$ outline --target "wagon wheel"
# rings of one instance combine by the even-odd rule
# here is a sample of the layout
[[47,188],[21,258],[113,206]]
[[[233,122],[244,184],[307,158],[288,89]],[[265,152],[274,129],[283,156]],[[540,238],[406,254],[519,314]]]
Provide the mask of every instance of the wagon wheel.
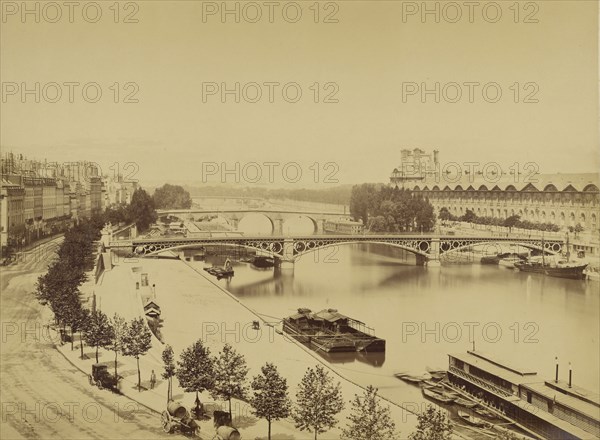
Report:
[[167,411],[163,411],[161,415],[161,424],[164,432],[169,433],[173,432],[172,431],[172,427],[170,419],[170,417]]
[[93,377],[90,373],[88,376],[88,378],[90,385],[95,385],[95,382]]

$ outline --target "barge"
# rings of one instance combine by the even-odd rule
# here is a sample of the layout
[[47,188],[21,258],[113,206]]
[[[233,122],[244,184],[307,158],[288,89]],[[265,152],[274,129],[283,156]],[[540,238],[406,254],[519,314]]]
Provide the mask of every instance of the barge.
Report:
[[328,353],[345,352],[385,352],[385,340],[375,336],[373,330],[361,322],[341,314],[335,309],[325,309],[314,313],[308,308],[299,308],[297,313],[283,319],[283,331],[299,341],[307,344],[317,350]]
[[584,440],[598,440],[600,436],[600,397],[597,392],[581,388],[572,384],[570,374],[568,383],[558,378],[558,364],[554,380],[544,380],[534,371],[513,366],[479,351],[472,350],[465,353],[450,354],[448,376],[450,385],[464,395],[468,395],[482,407],[473,410],[481,415],[485,415],[484,411],[501,416],[538,439]]

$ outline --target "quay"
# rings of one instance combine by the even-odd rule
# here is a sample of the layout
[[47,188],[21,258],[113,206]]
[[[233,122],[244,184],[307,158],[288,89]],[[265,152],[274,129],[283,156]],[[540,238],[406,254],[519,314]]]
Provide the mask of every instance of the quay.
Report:
[[518,426],[539,438],[546,439],[577,440],[597,440],[600,436],[600,399],[598,393],[571,385],[571,370],[569,382],[558,380],[558,364],[554,381],[540,379],[535,371],[513,366],[492,357],[479,351],[472,350],[465,353],[449,354],[448,379],[454,388],[475,398],[493,411],[514,422]]

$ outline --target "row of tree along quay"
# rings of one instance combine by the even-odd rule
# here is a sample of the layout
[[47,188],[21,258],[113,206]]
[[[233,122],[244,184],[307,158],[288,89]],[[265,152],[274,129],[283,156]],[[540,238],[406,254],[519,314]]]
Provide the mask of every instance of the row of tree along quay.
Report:
[[[450,213],[448,209],[444,207],[441,208],[438,216],[441,221],[457,221],[483,225],[508,227],[510,231],[514,227],[523,229],[536,230],[550,232],[558,232],[562,229],[558,225],[551,223],[532,222],[527,220],[522,220],[519,215],[512,215],[506,218],[490,217],[477,216],[474,211],[467,209],[462,216],[456,216]],[[571,227],[571,232],[581,232],[584,230],[579,223],[575,227]]]
[[[229,406],[227,423],[232,423],[231,399],[237,399],[248,402],[253,409],[254,416],[267,420],[268,429],[267,438],[270,440],[272,423],[279,420],[291,418],[299,430],[313,433],[315,439],[338,424],[337,415],[345,408],[339,381],[337,384],[323,366],[309,367],[297,388],[295,402],[291,400],[286,379],[282,377],[274,364],[267,362],[250,382],[251,394],[248,385],[248,369],[244,357],[229,344],[225,344],[218,356],[212,357],[209,348],[204,346],[202,340],[197,340],[194,344],[183,350],[176,366],[173,350],[168,344],[165,348],[162,357],[164,364],[163,378],[168,381],[167,401],[172,400],[172,378],[176,377],[181,387],[187,392],[196,392],[196,406],[193,412],[197,418],[203,418],[204,410],[198,395],[207,390],[213,398],[227,401]],[[391,417],[389,407],[382,405],[377,397],[377,390],[369,385],[362,396],[356,395],[351,404],[351,413],[346,427],[342,429],[342,438],[361,440],[374,439],[397,439],[395,424]]]

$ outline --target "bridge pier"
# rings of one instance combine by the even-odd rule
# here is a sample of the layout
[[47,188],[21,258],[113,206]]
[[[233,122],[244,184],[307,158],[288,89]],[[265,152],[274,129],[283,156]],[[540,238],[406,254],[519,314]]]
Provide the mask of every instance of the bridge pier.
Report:
[[433,238],[430,243],[429,251],[428,253],[429,255],[426,262],[427,267],[441,267],[440,256],[440,238]]
[[275,264],[275,268],[274,275],[280,274],[293,275],[294,269],[294,239],[285,239],[283,243],[282,257],[274,257]]
[[273,235],[283,235],[283,223],[284,223],[283,219],[274,219],[272,220],[273,224]]

